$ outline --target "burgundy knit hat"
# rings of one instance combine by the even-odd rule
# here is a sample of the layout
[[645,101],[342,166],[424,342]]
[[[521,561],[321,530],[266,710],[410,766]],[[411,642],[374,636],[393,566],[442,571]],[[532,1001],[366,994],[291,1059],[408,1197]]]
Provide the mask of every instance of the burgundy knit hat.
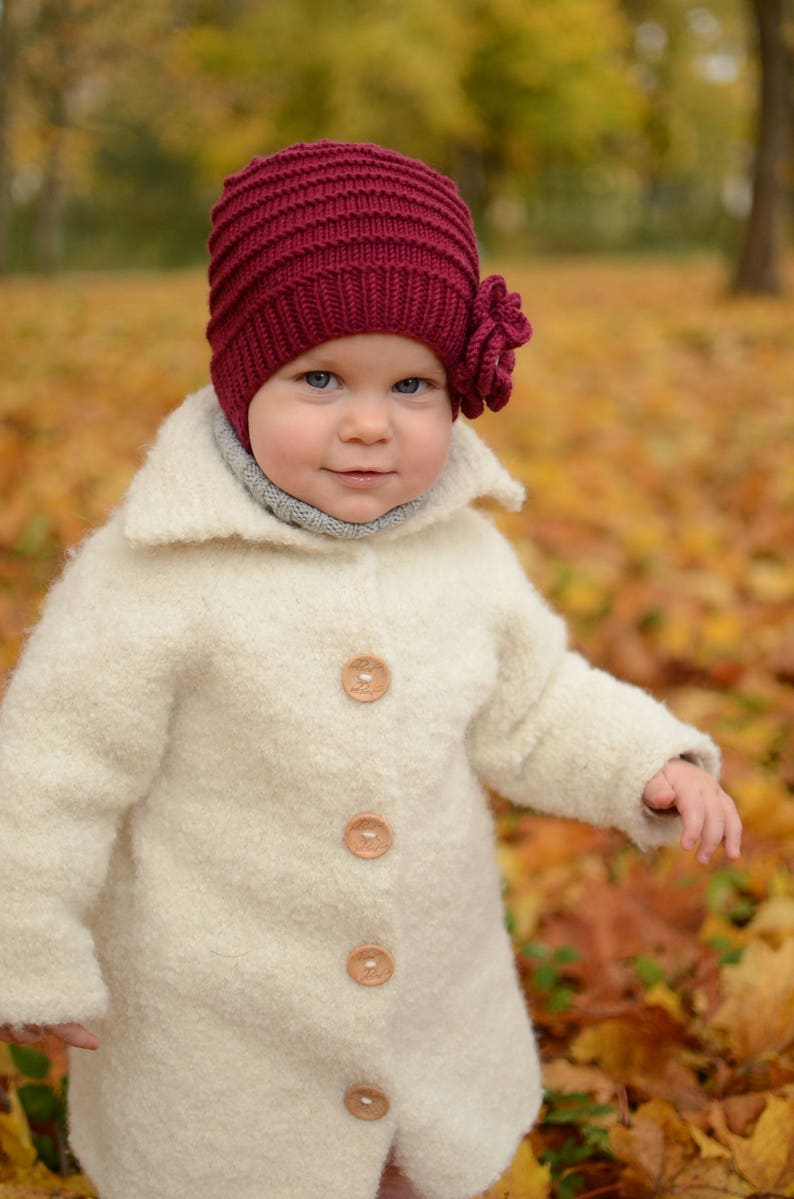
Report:
[[212,351],[210,371],[219,401],[245,449],[250,449],[246,414],[252,397],[275,371],[310,348],[328,340],[365,332],[397,333],[432,347],[445,365],[454,410],[472,418],[481,414],[485,405],[496,411],[508,403],[515,348],[529,340],[531,330],[517,293],[508,293],[503,277],[494,274],[480,283],[477,245],[470,213],[452,181],[423,163],[373,144],[323,142],[293,145],[266,158],[258,157],[225,180],[223,191],[212,211],[213,228],[209,240],[210,320],[206,332]]

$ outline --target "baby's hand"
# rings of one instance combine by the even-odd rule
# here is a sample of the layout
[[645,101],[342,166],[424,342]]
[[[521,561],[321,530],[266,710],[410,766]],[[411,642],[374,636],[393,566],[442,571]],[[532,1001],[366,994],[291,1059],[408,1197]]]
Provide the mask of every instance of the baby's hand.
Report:
[[30,1044],[38,1041],[48,1034],[54,1035],[65,1045],[93,1050],[99,1048],[99,1041],[96,1035],[77,1022],[69,1022],[53,1025],[0,1025],[0,1042],[7,1042],[15,1044]]
[[683,850],[690,850],[700,841],[696,859],[701,864],[707,863],[718,846],[724,841],[726,856],[733,861],[740,856],[742,823],[734,803],[713,777],[697,765],[681,758],[670,760],[646,785],[643,795],[643,803],[652,810],[663,811],[677,809],[683,819],[683,829],[680,843]]

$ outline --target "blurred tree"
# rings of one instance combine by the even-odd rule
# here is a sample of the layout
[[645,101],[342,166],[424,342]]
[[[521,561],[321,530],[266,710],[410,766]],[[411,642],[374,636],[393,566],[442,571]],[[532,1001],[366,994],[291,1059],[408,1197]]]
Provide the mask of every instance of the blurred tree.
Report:
[[445,5],[427,4],[425,0],[384,0],[376,6],[359,0],[298,0],[266,6],[253,2],[238,5],[238,20],[229,25],[222,8],[215,16],[205,4],[205,21],[190,30],[188,49],[204,79],[204,90],[218,97],[217,119],[206,132],[201,154],[213,179],[238,166],[251,154],[270,151],[292,141],[331,137],[343,140],[373,140],[438,161],[449,142],[468,135],[473,119],[460,81],[466,52],[466,32],[459,18],[460,0]]
[[13,172],[17,264],[35,260],[46,270],[62,257],[77,264],[174,264],[195,257],[206,230],[207,210],[223,176],[255,153],[267,153],[290,141],[327,137],[378,141],[423,158],[458,178],[489,248],[571,248],[629,244],[644,237],[662,242],[727,239],[749,195],[742,130],[746,85],[746,35],[740,18],[745,0],[380,0],[148,0],[0,0],[0,19],[18,9],[16,52],[2,82],[13,80],[12,171],[2,162],[3,98],[0,93],[0,241],[3,188]]
[[273,149],[289,141],[328,136],[352,140],[375,140],[427,159],[457,176],[480,224],[487,225],[493,203],[511,192],[521,197],[542,177],[564,164],[584,165],[620,140],[636,124],[638,106],[624,54],[630,33],[616,0],[449,0],[444,4],[429,4],[424,0],[386,0],[375,6],[358,0],[294,0],[289,4],[238,6],[239,19],[230,25],[223,10],[215,14],[205,5],[205,22],[190,31],[194,60],[207,75],[207,93],[224,93],[225,118],[205,139],[202,153],[216,176],[242,162],[250,153]]
[[466,6],[470,38],[463,85],[476,118],[476,139],[462,148],[464,158],[479,155],[483,166],[476,176],[482,192],[470,195],[476,213],[510,225],[509,197],[548,194],[571,167],[582,171],[622,145],[638,125],[639,107],[629,74],[626,52],[631,30],[614,0],[559,0],[554,4],[527,4],[520,0],[472,0]]
[[0,275],[5,274],[9,266],[9,245],[11,213],[10,123],[11,119],[12,75],[14,60],[12,0],[0,0]]
[[793,8],[790,0],[748,0],[758,44],[759,75],[758,131],[754,161],[752,206],[736,270],[734,290],[739,292],[778,293],[781,289],[780,258],[783,201],[786,196],[782,172],[789,165],[794,47],[787,45],[785,20],[792,21]]
[[632,56],[634,81],[643,98],[642,136],[633,159],[641,179],[641,208],[636,217],[649,240],[668,242],[681,238],[713,239],[716,233],[730,233],[729,222],[745,215],[747,152],[743,123],[749,99],[742,0],[621,0],[633,30]]
[[14,0],[13,91],[14,126],[10,152],[14,170],[34,210],[33,258],[36,269],[46,272],[56,269],[63,259],[65,202],[78,191],[80,178],[89,174],[91,157],[102,132],[102,122],[96,115],[107,108],[109,97],[124,84],[125,75],[141,80],[147,51],[169,27],[179,6],[163,0],[147,0],[147,4],[130,6],[122,0]]

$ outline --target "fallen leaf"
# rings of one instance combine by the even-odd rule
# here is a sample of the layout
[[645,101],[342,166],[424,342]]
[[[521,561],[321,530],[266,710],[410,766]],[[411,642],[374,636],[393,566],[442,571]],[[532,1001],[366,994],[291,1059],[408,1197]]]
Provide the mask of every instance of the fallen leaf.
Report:
[[777,950],[758,940],[750,941],[739,964],[726,967],[723,972],[725,1000],[712,1019],[712,1024],[725,1032],[731,1049],[741,1061],[765,1054],[780,1053],[794,1042],[794,939],[788,939]]
[[578,1033],[570,1047],[570,1055],[576,1062],[595,1064],[619,1084],[629,1087],[638,1095],[646,1098],[663,1097],[673,1100],[684,1109],[694,1111],[705,1104],[706,1099],[695,1072],[685,1062],[682,1039],[683,1029],[660,1008],[644,1008],[639,1006],[621,1017],[606,1019]]
[[615,1125],[610,1131],[610,1144],[613,1154],[626,1165],[620,1181],[620,1194],[626,1199],[681,1199],[682,1195],[690,1194],[699,1199],[723,1199],[727,1196],[738,1198],[751,1195],[751,1187],[736,1174],[728,1160],[718,1156],[702,1158],[699,1145],[691,1130],[670,1105],[660,1100],[654,1100],[638,1109],[630,1127]]
[[568,1093],[583,1093],[592,1095],[597,1103],[604,1104],[614,1102],[616,1094],[616,1083],[608,1074],[594,1066],[578,1065],[565,1058],[557,1058],[543,1063],[543,1082],[545,1087],[550,1090]]
[[549,1199],[551,1184],[551,1172],[548,1166],[538,1163],[530,1141],[526,1139],[519,1145],[511,1165],[498,1181],[482,1195],[480,1199]]
[[727,1127],[722,1130],[722,1137],[730,1150],[737,1170],[756,1191],[783,1196],[794,1196],[794,1100],[770,1095],[750,1137],[745,1138],[730,1132]]
[[6,1100],[9,1107],[9,1111],[0,1110],[0,1163],[4,1158],[15,1167],[24,1168],[34,1165],[37,1155],[36,1150],[33,1145],[26,1117],[14,1087],[10,1087],[6,1092]]
[[794,934],[794,896],[780,895],[766,900],[759,905],[747,929],[748,934],[754,937],[763,937],[778,948]]

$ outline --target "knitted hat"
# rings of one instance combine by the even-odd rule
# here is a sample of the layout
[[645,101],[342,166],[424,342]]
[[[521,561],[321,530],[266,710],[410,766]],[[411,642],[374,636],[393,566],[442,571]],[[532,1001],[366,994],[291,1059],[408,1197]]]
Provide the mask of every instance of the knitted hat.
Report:
[[453,409],[475,418],[486,405],[496,412],[509,401],[515,349],[532,335],[518,293],[508,293],[502,276],[491,275],[480,284],[477,245],[470,213],[452,181],[423,163],[375,145],[322,142],[293,145],[266,158],[258,157],[225,180],[223,191],[212,211],[213,229],[209,239],[210,320],[206,332],[212,351],[210,372],[220,404],[245,448],[250,449],[246,413],[253,396],[275,371],[309,349],[328,340],[366,332],[396,333],[423,342],[437,353],[446,368]]

